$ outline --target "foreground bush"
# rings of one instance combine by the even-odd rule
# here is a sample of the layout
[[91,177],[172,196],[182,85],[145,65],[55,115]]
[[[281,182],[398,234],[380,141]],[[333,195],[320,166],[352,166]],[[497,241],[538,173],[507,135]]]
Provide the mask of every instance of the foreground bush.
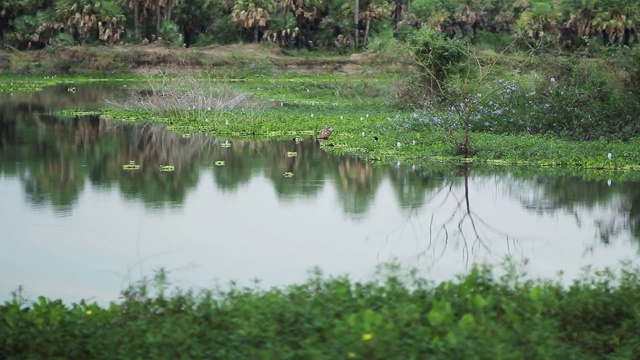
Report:
[[353,282],[344,277],[326,278],[318,270],[305,283],[280,289],[240,288],[232,285],[228,290],[205,291],[200,293],[176,291],[171,295],[165,295],[166,282],[157,283],[152,295],[144,282],[123,292],[123,299],[106,307],[82,302],[68,306],[59,301],[42,298],[28,306],[17,298],[0,306],[0,358],[126,358],[319,359],[357,358],[368,359],[574,359],[633,358],[640,348],[640,271],[625,265],[618,275],[605,271],[588,274],[565,287],[557,281],[526,280],[513,269],[498,278],[487,268],[477,268],[456,280],[433,285],[413,274],[402,277],[396,267],[388,266],[380,274],[380,280],[363,283]]

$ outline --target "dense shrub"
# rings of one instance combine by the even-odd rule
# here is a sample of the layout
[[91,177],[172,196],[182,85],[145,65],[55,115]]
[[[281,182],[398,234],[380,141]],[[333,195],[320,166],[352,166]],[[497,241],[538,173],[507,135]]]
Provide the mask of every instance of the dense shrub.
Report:
[[406,274],[389,264],[380,272],[378,281],[354,282],[345,277],[326,278],[318,270],[304,283],[279,289],[264,290],[258,286],[242,288],[232,284],[227,290],[214,290],[197,293],[177,290],[168,296],[165,277],[156,275],[156,283],[143,282],[124,291],[122,300],[105,307],[83,302],[68,306],[59,301],[42,298],[27,305],[18,297],[0,306],[0,358],[240,358],[265,359],[330,358],[403,359],[414,358],[473,359],[579,359],[632,358],[640,345],[640,270],[626,265],[617,276],[608,270],[586,274],[567,287],[557,281],[528,280],[512,268],[498,278],[489,268],[475,268],[467,275],[435,286],[414,273]]
[[421,67],[425,75],[436,82],[441,83],[456,77],[467,77],[469,72],[474,69],[468,63],[470,59],[467,41],[462,38],[448,38],[443,33],[427,27],[423,27],[414,36],[410,38],[408,42],[417,65]]
[[635,96],[624,86],[622,81],[606,69],[606,64],[602,62],[576,61],[548,57],[547,68],[533,74],[534,81],[528,84],[505,81],[495,81],[494,86],[497,92],[485,98],[485,103],[478,107],[475,125],[476,130],[513,134],[525,133],[532,134],[551,134],[565,139],[582,141],[600,139],[613,140],[618,139],[627,140],[640,134],[640,127],[637,120],[640,107]]

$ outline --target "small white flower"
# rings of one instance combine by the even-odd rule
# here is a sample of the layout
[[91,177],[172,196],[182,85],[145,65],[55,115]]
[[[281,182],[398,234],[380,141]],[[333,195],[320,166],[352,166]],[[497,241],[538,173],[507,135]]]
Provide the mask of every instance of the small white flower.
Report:
[[342,116],[340,116],[340,119],[343,120],[345,118]]
[[365,118],[361,117],[360,120],[363,121],[364,119]]
[[364,131],[360,134],[363,136],[365,136],[365,132]]
[[367,112],[366,117],[367,118],[370,116]]
[[207,111],[211,111],[211,107],[207,107]]
[[415,139],[414,141],[413,139],[412,144],[415,145],[416,143]]
[[229,121],[227,120],[225,121],[226,125],[229,125]]
[[550,80],[550,82],[554,82],[557,80],[553,77],[551,77]]
[[310,116],[313,118],[314,116],[313,112]]
[[397,147],[401,147],[403,145],[399,142],[397,142]]

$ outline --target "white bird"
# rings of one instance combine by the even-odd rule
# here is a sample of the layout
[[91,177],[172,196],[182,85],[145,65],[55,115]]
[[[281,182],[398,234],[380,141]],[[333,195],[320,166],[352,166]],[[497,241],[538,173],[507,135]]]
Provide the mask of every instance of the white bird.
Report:
[[612,155],[613,154],[609,153],[608,152],[607,157],[610,161],[612,159]]

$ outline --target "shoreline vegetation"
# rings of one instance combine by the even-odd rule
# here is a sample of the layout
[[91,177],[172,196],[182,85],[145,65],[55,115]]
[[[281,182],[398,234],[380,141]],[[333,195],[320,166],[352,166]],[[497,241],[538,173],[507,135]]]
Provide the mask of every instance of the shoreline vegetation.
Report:
[[262,289],[257,281],[254,286],[240,287],[231,283],[228,288],[197,291],[170,287],[169,274],[160,268],[151,279],[144,279],[123,291],[120,300],[103,307],[85,300],[69,305],[42,297],[29,303],[19,288],[12,299],[0,305],[0,357],[8,359],[21,358],[109,359],[114,358],[301,359],[425,359],[631,359],[637,356],[640,339],[640,269],[625,263],[618,271],[585,269],[584,274],[567,286],[559,279],[535,280],[527,279],[524,269],[506,261],[500,276],[487,267],[474,267],[468,274],[436,285],[417,275],[417,271],[407,271],[392,263],[379,266],[375,279],[358,283],[345,276],[327,277],[318,269],[311,270],[307,281],[281,288]]
[[[376,50],[354,55],[330,56],[307,53],[296,56],[284,56],[268,44],[190,49],[151,46],[132,51],[150,56],[157,50],[164,55],[155,57],[153,62],[133,66],[129,72],[121,74],[94,61],[99,53],[115,55],[117,65],[129,50],[102,48],[66,48],[60,53],[73,52],[73,74],[58,74],[40,69],[45,76],[13,77],[5,74],[0,92],[35,91],[47,84],[61,82],[78,83],[98,80],[131,82],[128,101],[110,99],[106,108],[88,113],[82,109],[63,110],[63,116],[95,114],[114,121],[162,122],[179,132],[196,132],[225,137],[281,137],[316,134],[327,124],[336,130],[323,147],[332,153],[356,156],[375,163],[420,163],[436,161],[505,165],[547,166],[597,170],[640,170],[640,146],[637,96],[629,83],[629,69],[621,72],[621,66],[634,58],[623,49],[608,58],[586,58],[579,56],[532,55],[528,53],[502,54],[491,52],[465,54],[464,63],[477,62],[474,69],[458,69],[454,80],[425,77],[411,51],[393,39],[388,39]],[[46,50],[19,55],[25,63],[46,67],[58,53]],[[210,65],[195,65],[179,60],[181,55]],[[437,85],[446,96],[441,96],[432,89],[434,80]],[[472,142],[462,147],[465,137]]]

